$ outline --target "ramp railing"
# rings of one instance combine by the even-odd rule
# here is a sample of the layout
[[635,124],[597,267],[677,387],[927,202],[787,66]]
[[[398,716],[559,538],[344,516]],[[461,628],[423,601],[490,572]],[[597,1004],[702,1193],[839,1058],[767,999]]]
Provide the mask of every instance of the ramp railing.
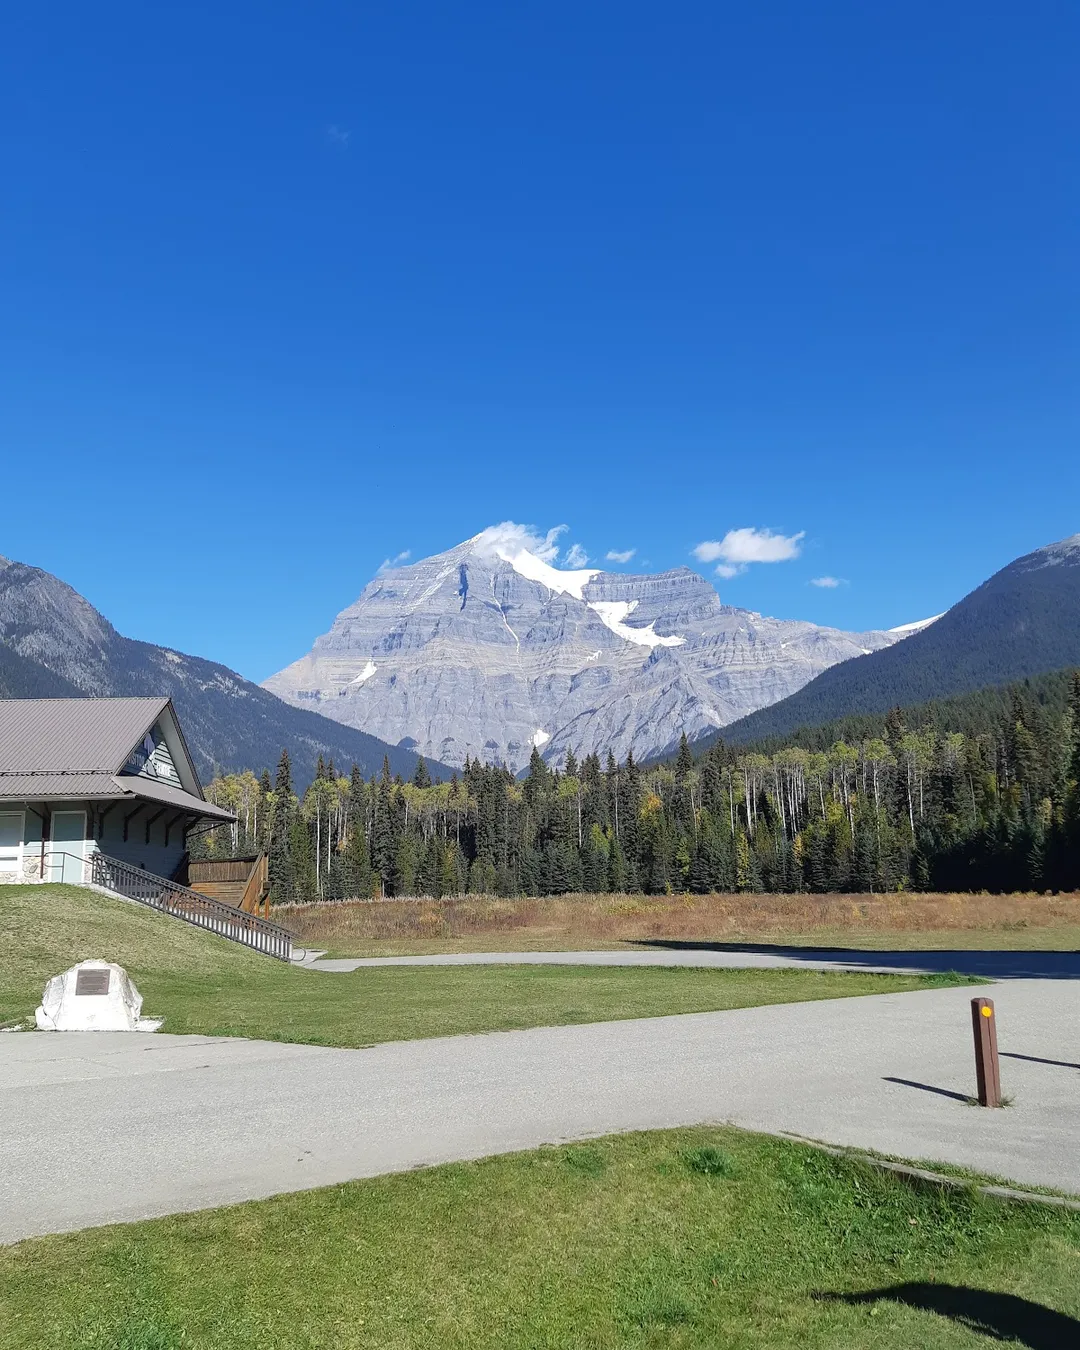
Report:
[[198,893],[177,883],[103,854],[95,853],[90,861],[92,883],[253,949],[281,960],[290,961],[292,953],[292,934],[280,925]]

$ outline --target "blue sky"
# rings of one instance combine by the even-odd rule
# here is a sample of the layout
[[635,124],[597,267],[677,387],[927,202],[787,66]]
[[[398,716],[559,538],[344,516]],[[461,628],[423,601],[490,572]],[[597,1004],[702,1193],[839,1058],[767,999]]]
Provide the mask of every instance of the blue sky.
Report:
[[[60,1],[11,15],[0,55],[0,104],[6,140],[0,220],[0,553],[58,572],[129,634],[222,660],[258,680],[303,653],[388,556],[437,552],[500,520],[569,528],[559,541],[589,554],[637,550],[628,568],[699,567],[731,604],[848,627],[890,626],[938,612],[1012,557],[1079,529],[1077,110],[1073,82],[1080,10],[1071,2],[714,3],[565,0],[503,4],[193,3],[178,7]],[[746,553],[786,551],[788,560],[746,562]]]

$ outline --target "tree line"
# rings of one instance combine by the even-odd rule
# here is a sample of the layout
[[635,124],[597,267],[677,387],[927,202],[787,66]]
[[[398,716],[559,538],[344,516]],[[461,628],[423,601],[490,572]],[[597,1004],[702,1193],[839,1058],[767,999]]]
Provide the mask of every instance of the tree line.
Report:
[[535,750],[526,775],[518,780],[503,766],[471,761],[448,781],[433,781],[421,759],[410,782],[383,770],[367,780],[355,766],[347,777],[320,760],[313,783],[298,794],[285,750],[273,778],[248,772],[215,778],[206,796],[237,814],[237,822],[192,841],[198,856],[237,856],[263,849],[269,854],[272,896],[276,903],[377,896],[542,895],[570,892],[880,892],[904,890],[1080,890],[1080,673],[1074,673],[1061,711],[1046,707],[1023,685],[1010,688],[1004,709],[990,704],[984,724],[958,731],[909,723],[900,709],[888,714],[879,734],[817,750],[794,744],[769,752],[740,753],[718,741],[696,759],[684,737],[674,761],[654,766],[568,754],[560,767],[549,766]]

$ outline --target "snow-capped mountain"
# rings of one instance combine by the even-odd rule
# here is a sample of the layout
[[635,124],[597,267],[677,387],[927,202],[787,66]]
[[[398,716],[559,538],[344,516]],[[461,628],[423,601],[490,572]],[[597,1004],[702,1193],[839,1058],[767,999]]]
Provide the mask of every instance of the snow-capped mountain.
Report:
[[265,688],[293,703],[446,763],[461,765],[467,756],[503,761],[515,772],[526,764],[534,744],[550,762],[560,763],[568,750],[644,758],[670,748],[684,731],[692,738],[787,696],[837,662],[893,644],[903,633],[850,634],[800,621],[780,621],[722,604],[714,586],[688,568],[637,577],[590,568],[562,569],[524,545],[521,529],[493,527],[450,550],[411,565],[386,567],[305,656],[265,682]]

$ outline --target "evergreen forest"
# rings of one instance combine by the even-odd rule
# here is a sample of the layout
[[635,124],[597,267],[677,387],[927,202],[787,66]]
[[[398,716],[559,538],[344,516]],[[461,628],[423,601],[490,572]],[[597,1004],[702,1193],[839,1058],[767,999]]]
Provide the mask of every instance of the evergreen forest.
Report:
[[214,779],[207,797],[237,813],[237,823],[191,839],[192,857],[226,857],[268,851],[275,903],[381,896],[546,895],[570,892],[881,892],[903,890],[1080,890],[1080,671],[1037,686],[1027,683],[969,697],[949,730],[941,708],[890,712],[858,738],[739,751],[718,741],[697,759],[684,737],[672,762],[645,767],[594,755],[553,768],[534,750],[527,774],[517,780],[504,767],[472,761],[447,781],[433,781],[422,758],[409,782],[389,769],[366,780],[355,765],[346,777],[321,759],[312,783],[299,795],[284,750],[274,775],[243,772]]

